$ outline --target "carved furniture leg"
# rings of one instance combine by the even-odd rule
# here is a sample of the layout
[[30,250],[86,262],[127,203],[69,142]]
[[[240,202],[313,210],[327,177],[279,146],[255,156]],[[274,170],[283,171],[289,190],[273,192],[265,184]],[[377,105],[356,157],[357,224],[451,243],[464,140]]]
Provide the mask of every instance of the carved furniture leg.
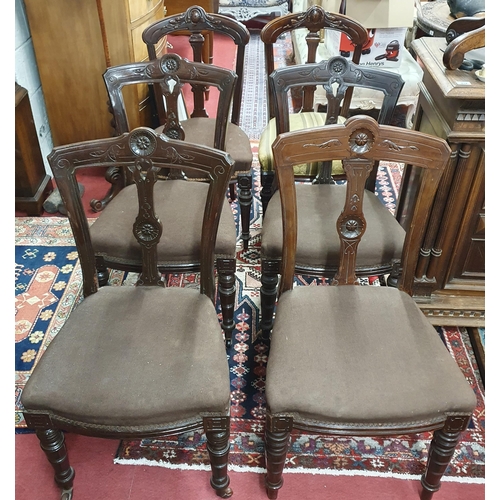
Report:
[[262,259],[261,266],[262,271],[261,276],[261,286],[260,290],[261,306],[261,316],[260,325],[263,338],[268,339],[273,326],[273,319],[278,287],[279,262],[270,260]]
[[96,257],[96,266],[98,282],[99,287],[106,286],[107,286],[109,278],[109,271],[102,258],[102,257],[97,256],[99,257]]
[[62,490],[61,500],[71,500],[73,487],[73,482],[75,474],[73,468],[69,466],[69,461],[62,431],[55,429],[39,429],[35,431],[40,441],[40,445],[47,457],[55,472],[55,481]]
[[236,183],[232,181],[231,181],[229,185],[229,195],[230,199],[232,202],[236,200]]
[[277,499],[279,490],[283,484],[282,474],[286,458],[289,443],[290,433],[292,429],[292,418],[284,417],[273,417],[267,413],[266,418],[266,424],[264,441],[265,447],[266,472],[265,485],[268,498],[272,500]]
[[126,185],[125,174],[122,167],[113,166],[107,169],[105,176],[105,180],[109,182],[111,186],[106,195],[102,200],[92,199],[90,203],[91,208],[95,212],[99,212],[103,210],[107,205],[118,193]]
[[461,433],[467,426],[470,417],[449,417],[445,423],[444,427],[435,431],[430,447],[426,470],[421,479],[421,484],[423,488],[420,496],[421,500],[430,500],[435,492],[439,490],[441,485],[441,478],[445,472],[452,458]]
[[236,292],[236,279],[235,275],[236,267],[236,259],[228,259],[218,258],[216,264],[218,276],[218,289],[222,315],[222,326],[225,336],[226,348],[231,347],[232,335],[235,326],[234,315]]
[[252,201],[252,175],[250,174],[238,174],[239,202],[241,226],[241,237],[243,241],[244,250],[248,249],[248,247],[250,236],[250,216]]
[[266,172],[261,171],[261,184],[262,188],[260,194],[262,205],[263,216],[265,216],[266,209],[270,199],[274,191],[273,187],[275,175],[274,171]]
[[232,496],[232,490],[229,486],[230,481],[227,472],[230,447],[229,439],[230,433],[230,422],[229,417],[204,417],[204,427],[207,439],[207,448],[209,453],[212,472],[212,476],[210,482],[217,495],[222,498],[228,498]]
[[393,266],[392,270],[387,280],[387,286],[397,288],[400,275],[401,275],[401,269],[400,262],[395,262]]

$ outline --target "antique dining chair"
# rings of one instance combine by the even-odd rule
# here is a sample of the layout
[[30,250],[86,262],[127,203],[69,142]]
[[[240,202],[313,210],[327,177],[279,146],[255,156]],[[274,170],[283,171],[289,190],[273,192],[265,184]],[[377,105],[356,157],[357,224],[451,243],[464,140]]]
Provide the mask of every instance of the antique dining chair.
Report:
[[[195,5],[188,8],[185,13],[168,16],[152,24],[143,31],[142,37],[147,46],[149,60],[157,59],[156,45],[166,36],[177,33],[190,33],[189,40],[193,50],[193,61],[202,62],[204,44],[208,42],[202,34],[209,32],[231,38],[236,46],[236,64],[234,69],[237,75],[236,85],[232,103],[232,108],[223,149],[229,153],[236,163],[230,183],[231,200],[238,198],[240,211],[241,237],[245,249],[248,248],[252,194],[252,180],[251,169],[253,157],[249,138],[239,125],[240,118],[243,78],[243,68],[246,47],[250,39],[249,30],[241,23],[223,15],[208,13],[201,7]],[[206,89],[200,85],[196,85],[191,88],[193,95],[193,109],[189,118],[181,122],[184,132],[184,140],[214,147],[214,138],[217,132],[216,119],[209,117],[205,107]],[[156,104],[160,125],[168,120],[161,93],[155,85]],[[239,193],[236,197],[236,182]]]
[[[305,12],[297,12],[276,18],[268,22],[261,31],[261,38],[264,44],[268,94],[268,121],[261,135],[258,153],[261,172],[261,184],[262,188],[260,193],[263,209],[263,214],[265,214],[269,200],[275,188],[274,181],[274,171],[272,149],[272,138],[276,137],[275,109],[270,86],[270,76],[275,68],[275,45],[280,37],[298,32],[307,32],[301,38],[307,45],[307,64],[319,62],[318,49],[324,30],[335,30],[346,35],[351,41],[353,45],[352,62],[359,63],[363,46],[368,39],[368,32],[362,25],[353,19],[341,14],[327,12],[321,6],[313,5]],[[292,114],[289,122],[290,130],[296,130],[324,125],[326,121],[326,113],[314,109],[314,98],[315,86],[304,88],[301,97],[301,103],[300,112]],[[314,179],[318,173],[317,164],[297,166],[296,172],[297,176],[310,180]],[[349,109],[353,88],[348,88],[342,105],[341,116],[345,117]]]
[[[217,115],[215,119],[215,148],[223,150],[231,99],[237,78],[233,71],[211,65],[187,61],[176,54],[165,54],[159,59],[109,67],[103,75],[118,135],[129,131],[124,95],[128,85],[157,84],[164,96],[169,119],[156,131],[172,138],[184,139],[183,126],[176,113],[178,97],[184,84],[200,85],[217,90],[219,99]],[[156,210],[170,238],[161,240],[158,245],[158,265],[162,273],[175,273],[198,272],[201,264],[199,235],[204,194],[208,188],[206,182],[211,174],[186,168],[182,171],[175,169],[168,173],[166,180],[158,180]],[[137,209],[135,187],[130,183],[116,195],[102,211],[90,230],[95,253],[99,282],[101,286],[108,282],[110,268],[139,272],[142,264],[141,250],[130,232],[124,231],[135,218]],[[229,348],[234,327],[235,280],[236,260],[236,227],[230,204],[228,200],[224,203],[215,250],[217,258],[218,290],[222,311],[222,322]],[[187,171],[191,177],[190,181],[185,178]]]
[[[143,126],[118,137],[61,146],[54,149],[48,159],[66,208],[78,251],[83,279],[83,299],[73,310],[34,368],[22,394],[23,413],[28,427],[35,430],[55,474],[55,480],[62,490],[62,499],[71,499],[75,472],[69,463],[63,431],[116,439],[163,436],[199,428],[204,428],[212,471],[210,483],[219,497],[227,498],[232,494],[227,473],[229,446],[229,410],[230,406],[229,373],[222,332],[214,304],[214,252],[217,229],[226,200],[226,194],[233,163],[226,152],[171,139]],[[88,222],[81,202],[76,176],[78,170],[91,167],[106,168],[115,164],[128,169],[134,181],[136,214],[123,229],[132,234],[141,250],[142,270],[135,285],[97,287],[95,256]],[[198,170],[209,175],[209,183],[203,185],[203,209],[196,214],[202,219],[199,226],[201,274],[199,288],[166,287],[158,266],[159,240],[176,238],[163,223],[156,208],[160,205],[163,194],[155,183],[159,168],[179,169],[186,167]]]
[[[291,430],[295,429],[316,434],[368,436],[389,436],[434,431],[427,466],[421,480],[423,491],[420,499],[429,500],[440,487],[440,480],[476,405],[474,393],[434,328],[409,294],[413,280],[426,280],[420,265],[423,238],[439,180],[452,152],[444,140],[419,132],[379,124],[371,117],[355,116],[340,124],[281,134],[273,145],[276,172],[280,189],[283,218],[283,259],[280,292],[266,374],[266,405],[265,450],[267,473],[265,481],[268,497],[274,500],[283,484],[282,476]],[[364,212],[364,186],[374,162],[380,160],[406,162],[422,169],[413,220],[406,235],[399,288],[358,285],[356,275],[356,256],[370,223]],[[337,233],[340,242],[339,267],[332,286],[294,286],[294,279],[299,220],[293,165],[305,162],[334,159],[341,157],[348,179],[340,213],[330,213],[330,233]]]
[[[380,69],[362,67],[340,56],[334,56],[327,61],[277,68],[269,77],[270,95],[275,111],[276,130],[268,135],[268,139],[274,141],[277,134],[290,131],[293,114],[289,113],[290,94],[293,90],[321,86],[325,89],[328,104],[324,119],[327,124],[343,123],[344,118],[339,115],[347,88],[369,88],[380,93],[383,97],[377,120],[380,124],[390,124],[404,82],[400,75]],[[330,213],[341,206],[346,187],[330,180],[345,180],[346,176],[340,160],[293,166],[296,176],[313,165],[318,174],[314,183],[300,183],[297,187],[297,199],[299,223],[296,259],[296,272],[308,275],[333,277],[338,269],[339,245],[338,239],[330,233]],[[365,184],[365,216],[370,223],[358,253],[356,272],[360,276],[379,276],[390,274],[390,284],[397,278],[397,266],[403,247],[405,232],[391,212],[383,206],[374,192],[378,165],[377,161]],[[265,213],[262,226],[261,253],[261,329],[265,337],[271,331],[277,291],[278,276],[280,272],[282,241],[282,222],[280,193],[276,190],[272,195]]]

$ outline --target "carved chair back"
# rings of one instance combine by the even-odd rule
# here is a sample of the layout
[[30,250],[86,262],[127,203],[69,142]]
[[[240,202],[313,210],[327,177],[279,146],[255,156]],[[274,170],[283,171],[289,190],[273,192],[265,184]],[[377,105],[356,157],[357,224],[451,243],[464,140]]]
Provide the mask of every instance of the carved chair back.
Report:
[[228,119],[235,88],[237,77],[234,71],[198,62],[191,62],[180,57],[176,54],[171,53],[153,61],[139,62],[110,67],[104,72],[103,77],[109,97],[110,107],[114,117],[114,126],[118,135],[130,131],[123,93],[125,87],[129,85],[148,84],[156,84],[159,88],[163,111],[165,115],[163,122],[163,133],[168,137],[173,139],[184,140],[185,135],[178,112],[178,100],[181,90],[186,83],[195,86],[212,87],[218,90],[218,95],[215,135],[213,139],[213,148],[224,149]]
[[[325,125],[336,124],[341,114],[341,105],[349,88],[361,87],[379,91],[384,95],[377,121],[381,124],[389,124],[395,109],[399,97],[404,85],[404,81],[401,75],[381,69],[361,67],[341,56],[335,56],[326,61],[278,68],[269,76],[270,97],[275,111],[276,135],[290,131],[290,119],[289,94],[292,89],[297,89],[304,93],[320,85],[325,89],[327,100],[327,108],[325,116]],[[317,183],[330,183],[332,172],[331,162],[325,162],[318,172]],[[374,192],[377,170],[375,165],[367,182],[367,188]],[[335,177],[345,179],[345,175],[336,175]]]
[[[145,29],[141,37],[147,46],[149,59],[153,60],[157,58],[155,45],[166,35],[185,32],[190,33],[189,40],[193,50],[193,61],[202,63],[203,47],[207,41],[202,32],[218,33],[230,37],[237,47],[236,66],[237,81],[234,93],[234,99],[231,117],[231,122],[238,126],[240,117],[245,49],[250,39],[249,30],[240,22],[223,15],[215,14],[208,14],[201,6],[193,5],[187,9],[185,13],[168,16],[154,23]],[[205,109],[205,88],[201,85],[192,86],[194,107],[191,117],[207,117],[208,115]],[[164,123],[165,119],[161,98],[156,87],[155,90],[156,102],[160,123]]]
[[[363,46],[368,40],[368,32],[362,25],[353,19],[341,14],[328,12],[318,5],[313,5],[305,12],[293,13],[273,19],[267,23],[261,31],[261,38],[265,46],[265,52],[266,72],[267,76],[271,75],[275,68],[274,45],[281,35],[299,29],[308,30],[305,39],[308,47],[306,64],[315,63],[317,51],[321,38],[321,32],[326,29],[336,30],[347,35],[354,47],[352,59],[353,63],[359,63]],[[302,109],[306,111],[313,111],[315,86],[304,89]],[[345,98],[344,109],[348,110],[352,93],[352,90],[348,90]],[[275,114],[272,103],[270,103],[269,112],[269,119],[273,118]],[[268,96],[271,92],[268,81]]]
[[227,153],[207,147],[170,139],[165,135],[143,126],[118,137],[85,142],[58,147],[53,150],[48,159],[68,214],[82,268],[84,297],[94,293],[98,289],[94,252],[88,224],[78,188],[77,173],[80,169],[92,167],[106,168],[118,164],[129,171],[137,187],[139,211],[134,226],[130,228],[142,249],[142,271],[137,282],[138,286],[165,286],[158,269],[156,248],[161,237],[168,238],[168,234],[162,235],[162,224],[155,212],[154,187],[159,169],[182,169],[187,168],[203,172],[208,177],[209,187],[203,217],[201,240],[200,292],[206,295],[214,302],[214,248],[219,221],[232,169],[233,162]]
[[[412,223],[406,234],[402,258],[402,274],[398,285],[400,289],[409,293],[415,276],[422,273],[418,266],[423,243],[423,238],[440,178],[450,158],[451,150],[443,139],[415,131],[378,124],[372,117],[356,116],[348,119],[345,123],[286,133],[279,136],[273,145],[273,152],[281,198],[283,225],[283,239],[280,293],[292,289],[295,266],[295,257],[297,241],[297,214],[294,173],[293,166],[300,163],[341,159],[347,176],[346,200],[343,210],[336,220],[336,230],[340,239],[339,269],[332,283],[340,285],[355,284],[357,279],[355,271],[357,248],[366,228],[366,222],[363,212],[363,200],[365,183],[376,161],[384,160],[407,163],[422,168],[418,197],[413,214]],[[332,214],[331,221],[335,220],[336,214]]]

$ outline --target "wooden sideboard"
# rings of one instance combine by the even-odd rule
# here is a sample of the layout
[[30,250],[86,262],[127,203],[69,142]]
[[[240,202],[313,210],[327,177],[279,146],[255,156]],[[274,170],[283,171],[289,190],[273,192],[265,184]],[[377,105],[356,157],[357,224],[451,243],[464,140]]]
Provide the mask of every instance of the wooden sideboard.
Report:
[[[142,40],[142,31],[150,24],[164,17],[164,0],[24,0],[49,120],[54,146],[81,141],[113,136],[112,118],[107,105],[108,98],[102,75],[108,66],[147,60],[147,49]],[[146,125],[150,124],[149,94],[147,86],[135,87],[124,91],[131,126]]]
[[[447,139],[452,151],[452,158],[442,178],[426,231],[412,292],[414,298],[424,313],[434,325],[473,327],[484,327],[485,315],[485,84],[476,79],[473,72],[445,69],[442,60],[446,42],[444,38],[423,37],[413,41],[412,47],[424,72],[414,123],[414,129]],[[411,219],[412,203],[419,181],[417,169],[407,166],[403,177],[396,215],[405,228]]]

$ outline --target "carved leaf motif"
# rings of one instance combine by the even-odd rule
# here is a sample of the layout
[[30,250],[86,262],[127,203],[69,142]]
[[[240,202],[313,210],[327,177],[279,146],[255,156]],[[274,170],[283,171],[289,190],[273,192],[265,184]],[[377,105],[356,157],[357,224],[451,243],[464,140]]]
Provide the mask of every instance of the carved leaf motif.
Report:
[[177,150],[173,147],[171,146],[167,146],[169,147],[162,147],[162,150],[167,152],[166,153],[165,157],[169,162],[174,163],[184,163],[185,161],[189,161],[194,159],[194,157],[189,155],[183,155],[179,154]]
[[341,141],[337,139],[332,139],[330,140],[320,144],[307,143],[303,145],[304,148],[309,147],[317,147],[323,149],[329,148],[335,145],[341,145]]
[[[107,159],[112,161],[116,161],[119,156],[120,150],[122,150],[125,148],[123,146],[115,144],[106,150],[101,150],[90,153],[90,156],[94,158]],[[74,164],[80,163],[85,161],[85,159],[76,159]]]
[[404,149],[410,149],[416,151],[420,150],[417,146],[411,145],[399,145],[390,140],[384,140],[381,144],[389,148],[390,150],[395,151],[400,151]]

